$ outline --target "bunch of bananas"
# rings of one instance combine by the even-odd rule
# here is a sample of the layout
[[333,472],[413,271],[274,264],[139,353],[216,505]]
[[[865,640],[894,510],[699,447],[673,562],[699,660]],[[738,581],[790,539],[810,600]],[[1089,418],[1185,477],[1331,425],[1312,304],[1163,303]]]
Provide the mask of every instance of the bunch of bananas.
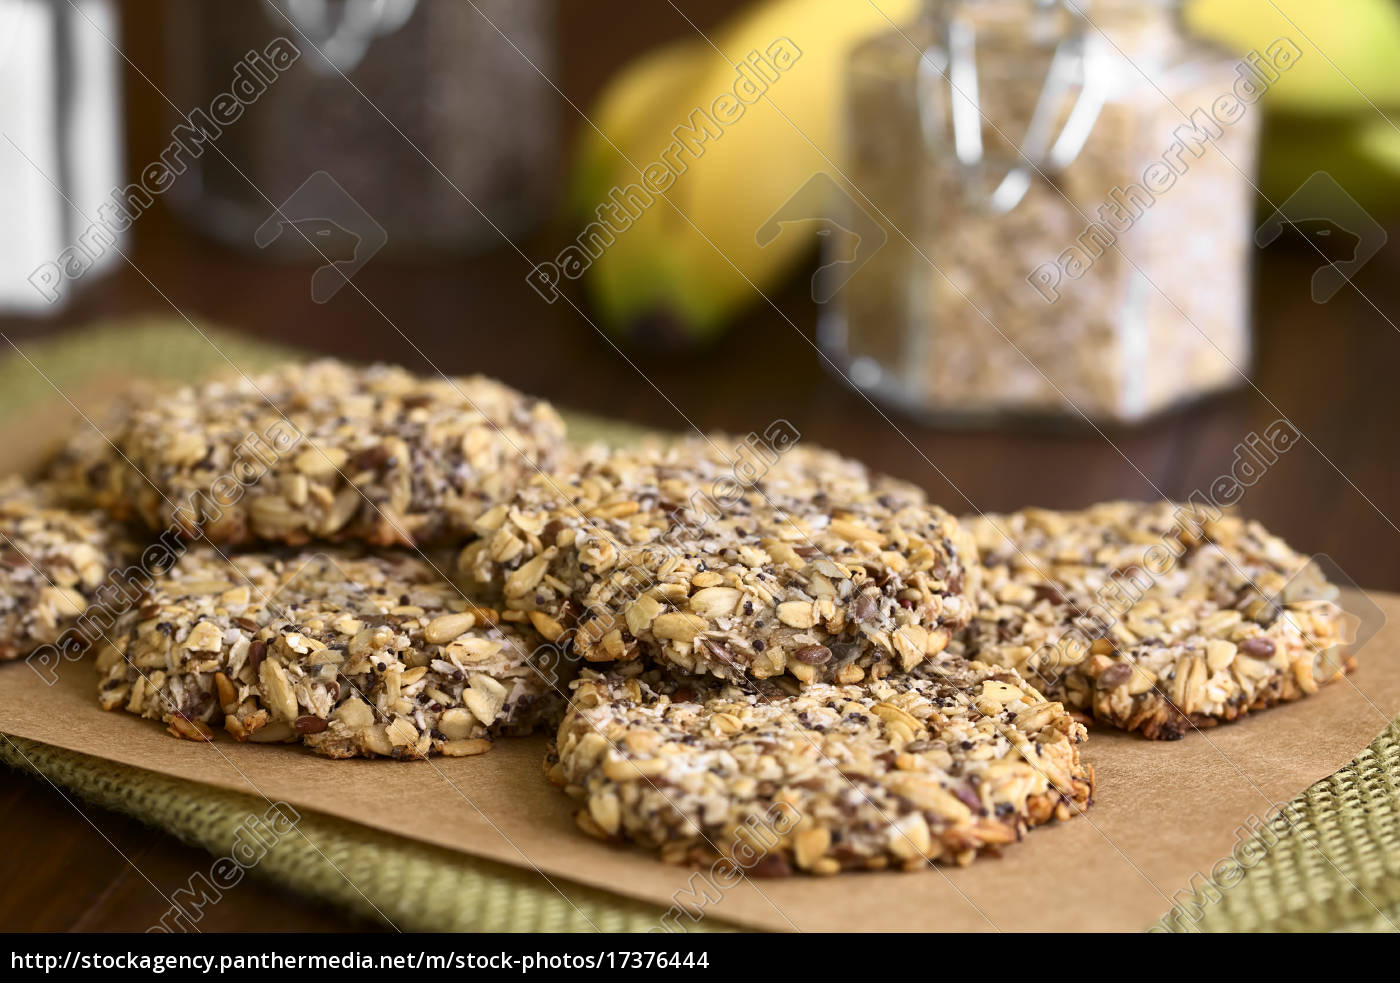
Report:
[[[602,325],[619,337],[660,346],[699,345],[714,339],[740,309],[761,302],[810,252],[817,239],[818,222],[795,222],[761,246],[756,237],[761,227],[817,172],[840,174],[840,123],[848,52],[864,37],[909,22],[918,0],[767,0],[747,9],[720,30],[649,51],[614,77],[590,112],[575,162],[567,203],[574,228],[595,231],[578,239],[577,260],[593,311]],[[600,210],[621,198],[631,203],[626,214],[612,210],[616,220],[599,230]],[[641,202],[664,185],[645,208]]]

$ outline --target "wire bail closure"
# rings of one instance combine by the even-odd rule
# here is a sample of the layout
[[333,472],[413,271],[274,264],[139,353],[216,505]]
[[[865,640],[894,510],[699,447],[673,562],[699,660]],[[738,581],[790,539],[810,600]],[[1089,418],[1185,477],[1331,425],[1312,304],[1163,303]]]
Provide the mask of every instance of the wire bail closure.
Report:
[[[1071,27],[1057,44],[1023,139],[1016,151],[1022,162],[1010,168],[983,203],[994,214],[1005,214],[1021,202],[1031,186],[1033,173],[1040,173],[1046,165],[1057,170],[1074,161],[1083,148],[1107,98],[1111,71],[1097,45],[1089,45],[1086,20],[1069,0],[1036,0],[1035,20],[1045,21],[1057,8],[1066,11]],[[975,188],[986,171],[981,128],[984,120],[1000,131],[998,124],[981,107],[982,86],[976,62],[977,32],[972,20],[961,12],[947,13],[949,6],[962,8],[962,3],[941,5],[946,50],[931,44],[919,61],[916,80],[916,98],[924,140],[928,147],[938,149],[946,142],[931,94],[941,85],[948,85],[954,152],[968,197],[976,200]],[[1076,84],[1081,89],[1058,135],[1053,132],[1055,113]]]

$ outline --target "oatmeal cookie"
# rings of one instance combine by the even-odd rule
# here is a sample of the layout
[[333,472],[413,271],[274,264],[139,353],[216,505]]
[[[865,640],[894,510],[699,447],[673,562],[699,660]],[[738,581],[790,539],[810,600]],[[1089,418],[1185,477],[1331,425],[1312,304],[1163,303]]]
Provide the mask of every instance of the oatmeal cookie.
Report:
[[852,683],[910,669],[940,652],[971,613],[969,573],[975,569],[975,547],[956,521],[911,486],[870,473],[864,466],[829,451],[789,446],[761,471],[736,472],[731,439],[717,436],[625,451],[584,453],[571,472],[533,477],[510,500],[483,513],[473,526],[479,537],[459,557],[462,575],[499,588],[509,609],[528,612],[535,626],[552,639],[568,634],[581,657],[592,662],[623,662],[646,656],[680,670],[737,679],[790,675],[802,682]]
[[552,467],[564,441],[564,423],[550,406],[482,376],[450,380],[422,378],[392,366],[355,367],[328,359],[306,364],[291,364],[250,378],[237,375],[170,391],[124,407],[102,437],[86,427],[52,463],[51,474],[67,488],[70,497],[140,519],[153,528],[175,528],[191,539],[202,533],[215,543],[240,544],[259,541],[297,545],[315,538],[389,545],[461,541],[465,523],[508,495],[537,466]]
[[495,610],[468,602],[426,562],[409,554],[360,555],[346,550],[288,555],[248,554],[224,559],[213,549],[197,548],[184,555],[135,610],[124,617],[98,662],[101,705],[164,721],[174,736],[208,740],[218,724],[238,739],[265,742],[298,741],[329,757],[467,755],[489,750],[491,736],[527,733],[562,708],[563,664],[531,629],[501,621]]
[[723,855],[760,874],[831,873],[846,869],[917,868],[934,861],[961,863],[1018,839],[1031,826],[1071,816],[1092,801],[1093,771],[1078,757],[1085,730],[1058,704],[1047,701],[1010,670],[942,656],[913,672],[849,686],[817,684],[801,689],[791,679],[762,681],[742,687],[711,677],[685,677],[637,666],[581,674],[546,767],[550,780],[584,803],[577,821],[590,835],[639,843],[678,863],[707,863]]
[[13,475],[0,481],[0,661],[25,656],[39,647],[55,643],[92,606],[105,603],[102,588],[110,573],[136,556],[139,550],[126,529],[101,511],[71,511],[57,505],[54,489]]
[[1308,694],[1351,667],[1343,645],[1346,628],[1336,591],[1307,559],[1255,522],[1192,504],[1112,502],[1071,513],[1030,508],[1013,514],[964,520],[977,538],[985,569],[979,609],[971,625],[955,639],[950,652],[1017,669],[1051,696],[1110,725],[1158,739],[1178,739],[1193,725],[1207,726]]

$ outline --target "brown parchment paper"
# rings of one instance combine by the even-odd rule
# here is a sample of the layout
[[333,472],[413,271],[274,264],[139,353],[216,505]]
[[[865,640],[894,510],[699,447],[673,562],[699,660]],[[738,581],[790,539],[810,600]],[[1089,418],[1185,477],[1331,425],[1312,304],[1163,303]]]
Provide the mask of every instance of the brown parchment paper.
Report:
[[[1351,760],[1400,712],[1400,596],[1370,594],[1387,621],[1359,652],[1359,672],[1303,701],[1165,744],[1096,729],[1083,752],[1099,774],[1098,802],[1082,817],[1031,832],[1023,842],[966,868],[744,881],[702,907],[705,914],[754,928],[793,931],[928,930],[1142,930],[1164,914],[1197,873],[1204,875],[1249,834],[1247,827]],[[240,744],[223,736],[211,745],[173,739],[157,723],[97,708],[95,674],[89,662],[64,665],[52,686],[23,662],[0,666],[0,731],[175,777],[281,801],[415,839],[654,902],[665,908],[690,895],[693,870],[666,866],[637,850],[600,844],[575,829],[572,803],[543,779],[543,738],[502,741],[486,756],[425,762],[331,761],[293,747]],[[0,471],[25,470],[67,414],[54,409],[0,430]]]

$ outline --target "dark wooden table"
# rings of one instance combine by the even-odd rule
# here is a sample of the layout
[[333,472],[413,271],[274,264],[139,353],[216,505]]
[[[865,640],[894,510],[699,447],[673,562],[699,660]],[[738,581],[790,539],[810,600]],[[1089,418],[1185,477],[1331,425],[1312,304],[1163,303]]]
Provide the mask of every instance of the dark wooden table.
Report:
[[[1033,503],[1066,507],[1114,497],[1185,496],[1231,468],[1240,440],[1284,414],[1308,437],[1247,491],[1242,507],[1305,550],[1330,554],[1353,580],[1368,588],[1400,590],[1400,494],[1395,465],[1400,334],[1371,305],[1400,321],[1400,251],[1389,245],[1363,269],[1355,284],[1323,306],[1310,301],[1308,280],[1318,258],[1306,245],[1276,246],[1258,256],[1255,305],[1258,345],[1254,384],[1135,429],[1101,435],[1085,428],[1062,433],[939,431],[881,412],[825,371],[810,342],[816,313],[801,279],[754,309],[711,351],[677,357],[638,354],[627,362],[566,304],[545,305],[524,285],[525,261],[505,246],[476,257],[410,264],[376,257],[355,280],[374,307],[348,289],[323,306],[309,300],[309,269],[272,265],[203,241],[158,211],[140,220],[130,267],[92,284],[57,318],[40,322],[0,318],[0,330],[21,343],[102,317],[172,310],[267,338],[356,359],[388,359],[419,368],[485,372],[572,408],[666,429],[717,428],[746,433],[781,417],[795,423],[805,439],[832,446],[923,485],[953,510],[1005,509]],[[122,857],[122,853],[166,894],[208,863],[207,855],[121,816],[67,801],[41,780],[0,772],[0,826],[10,847],[0,859],[0,928],[11,930],[143,930],[165,910],[166,902]],[[561,88],[584,104],[613,65],[657,40],[691,30],[668,6],[619,2],[565,4]],[[204,930],[319,930],[376,928],[254,878],[242,882],[205,918]],[[132,161],[146,161],[166,140],[157,99],[140,76],[128,73]],[[159,85],[161,24],[154,4],[139,1],[127,9],[128,53]],[[682,4],[702,27],[715,23],[733,3]],[[561,239],[546,231],[522,246],[532,258],[554,255]],[[423,353],[419,356],[391,325],[397,325]]]

